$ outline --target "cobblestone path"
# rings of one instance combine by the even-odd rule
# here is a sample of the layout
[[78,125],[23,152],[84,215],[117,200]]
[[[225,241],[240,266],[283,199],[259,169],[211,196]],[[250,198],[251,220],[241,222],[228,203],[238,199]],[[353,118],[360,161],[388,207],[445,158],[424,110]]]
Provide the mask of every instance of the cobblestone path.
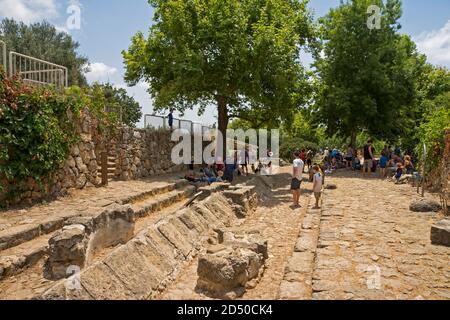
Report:
[[408,185],[396,185],[391,182],[374,179],[362,179],[358,173],[340,172],[334,177],[328,179],[328,183],[337,184],[337,190],[328,190],[324,201],[320,227],[320,233],[313,274],[313,299],[450,299],[450,248],[431,245],[430,238],[431,225],[443,217],[430,214],[418,214],[410,211],[409,206],[412,200],[419,198],[415,189]]

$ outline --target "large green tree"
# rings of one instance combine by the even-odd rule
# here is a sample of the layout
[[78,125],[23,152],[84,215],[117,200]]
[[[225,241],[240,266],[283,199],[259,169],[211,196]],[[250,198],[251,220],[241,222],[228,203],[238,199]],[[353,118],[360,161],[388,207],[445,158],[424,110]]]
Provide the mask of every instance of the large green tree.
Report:
[[230,118],[252,118],[255,110],[264,110],[257,115],[266,114],[263,120],[269,121],[292,117],[293,109],[299,106],[305,95],[305,72],[299,60],[300,51],[313,37],[311,18],[307,8],[307,0],[148,0],[155,9],[154,23],[150,29],[148,39],[140,32],[133,37],[131,47],[123,53],[127,71],[125,79],[132,86],[143,79],[151,85],[149,91],[155,101],[154,105],[157,110],[173,107],[181,111],[198,107],[199,115],[203,113],[207,105],[213,104],[217,105],[218,115],[218,129],[222,132],[226,131]]
[[[395,140],[403,133],[405,128],[414,128],[414,114],[418,96],[417,80],[420,76],[425,62],[425,57],[418,54],[415,44],[408,36],[399,34],[400,25],[398,21],[402,13],[400,0],[349,0],[344,2],[337,8],[330,11],[321,21],[321,35],[323,39],[323,54],[315,64],[319,82],[315,104],[313,110],[315,121],[326,126],[329,135],[338,134],[344,137],[351,137],[354,145],[358,132],[365,131],[378,139]],[[379,27],[371,23],[374,12],[367,10],[374,4],[380,8]]]
[[87,83],[84,74],[87,68],[88,59],[78,53],[79,43],[73,40],[69,34],[63,32],[59,32],[54,26],[47,22],[37,23],[28,25],[11,19],[3,19],[0,23],[0,39],[6,43],[8,50],[31,56],[67,67],[69,72],[69,85],[85,86]]

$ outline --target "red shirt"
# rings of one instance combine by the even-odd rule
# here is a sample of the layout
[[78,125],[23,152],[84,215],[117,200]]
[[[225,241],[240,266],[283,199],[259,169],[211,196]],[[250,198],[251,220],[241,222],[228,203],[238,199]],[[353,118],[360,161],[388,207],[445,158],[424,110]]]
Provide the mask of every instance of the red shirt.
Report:
[[300,155],[301,160],[302,160],[304,163],[306,159],[306,155],[303,151]]

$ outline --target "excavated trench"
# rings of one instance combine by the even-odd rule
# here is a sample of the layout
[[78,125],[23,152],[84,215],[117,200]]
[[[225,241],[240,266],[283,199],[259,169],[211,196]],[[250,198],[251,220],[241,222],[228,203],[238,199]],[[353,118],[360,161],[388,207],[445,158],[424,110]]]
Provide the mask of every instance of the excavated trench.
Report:
[[[86,237],[89,249],[96,241],[96,249],[84,257],[86,263],[80,272],[67,279],[52,282],[42,276],[48,256],[44,257],[18,275],[9,277],[0,281],[0,299],[87,299],[92,300],[115,299],[209,299],[214,297],[198,289],[198,258],[205,254],[209,247],[219,245],[224,232],[250,234],[257,233],[268,242],[268,254],[258,277],[247,286],[243,298],[252,299],[277,299],[279,284],[282,280],[284,267],[297,237],[303,211],[290,208],[289,176],[281,174],[276,176],[252,178],[237,186],[220,184],[210,187],[201,188],[194,199],[195,189],[182,184],[180,190],[174,187],[141,195],[124,202],[124,206],[131,206],[130,212],[134,212],[133,232],[124,238],[117,234],[111,234],[123,221],[118,224],[115,218],[123,219],[123,215],[115,213],[102,218],[96,231]],[[61,251],[50,246],[49,254]],[[74,220],[74,225],[83,225],[84,221]],[[110,231],[104,231],[105,224]]]

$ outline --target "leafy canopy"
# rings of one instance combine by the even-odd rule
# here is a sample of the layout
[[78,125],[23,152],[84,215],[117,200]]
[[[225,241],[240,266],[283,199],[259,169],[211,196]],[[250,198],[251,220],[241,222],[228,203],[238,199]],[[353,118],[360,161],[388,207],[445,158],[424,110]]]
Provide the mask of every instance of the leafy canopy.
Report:
[[126,68],[126,82],[132,86],[143,80],[150,84],[149,91],[155,101],[156,110],[173,107],[182,112],[188,108],[199,107],[199,114],[203,113],[207,105],[217,103],[219,107],[219,129],[228,123],[229,118],[253,118],[253,110],[260,110],[269,115],[269,120],[292,116],[292,108],[297,107],[306,94],[305,72],[299,60],[300,49],[313,39],[313,31],[310,14],[307,9],[307,0],[291,0],[287,1],[271,0],[152,0],[148,1],[155,9],[155,24],[151,27],[147,40],[142,32],[136,34],[128,51],[123,52]]
[[[418,54],[415,44],[408,36],[399,34],[400,25],[398,21],[402,13],[400,0],[349,0],[342,3],[340,7],[331,10],[321,21],[321,35],[323,39],[323,56],[316,61],[317,75],[320,81],[313,110],[315,122],[326,126],[328,134],[332,135],[336,133],[344,137],[355,136],[358,132],[366,131],[375,138],[390,140],[394,140],[407,128],[414,127],[413,116],[417,95],[417,80],[425,63],[425,57]],[[370,30],[367,25],[368,18],[367,9],[375,4],[381,8],[381,28]]]

